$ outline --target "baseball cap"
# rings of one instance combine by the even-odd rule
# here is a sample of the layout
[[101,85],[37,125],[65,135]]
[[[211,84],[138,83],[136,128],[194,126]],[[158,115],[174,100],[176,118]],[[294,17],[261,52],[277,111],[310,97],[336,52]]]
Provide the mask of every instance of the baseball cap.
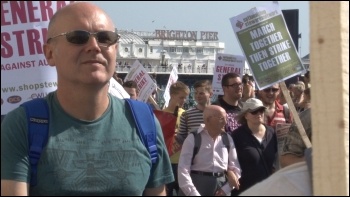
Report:
[[250,98],[246,100],[247,101],[243,103],[243,107],[241,111],[241,114],[243,114],[247,112],[248,110],[250,111],[254,111],[258,110],[262,108],[266,109],[266,108],[263,104],[261,100],[254,98]]

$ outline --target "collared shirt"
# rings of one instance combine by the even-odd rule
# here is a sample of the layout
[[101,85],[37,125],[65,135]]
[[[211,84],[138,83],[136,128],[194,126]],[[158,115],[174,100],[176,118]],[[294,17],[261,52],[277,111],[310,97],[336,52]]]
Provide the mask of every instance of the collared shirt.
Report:
[[[207,131],[202,123],[198,130],[198,134],[201,135],[201,145],[198,152],[195,157],[193,161],[193,165],[191,164],[192,160],[194,145],[194,135],[188,135],[183,144],[180,157],[178,168],[178,178],[179,186],[186,196],[196,196],[200,195],[193,183],[190,174],[191,170],[201,171],[208,172],[221,172],[225,171],[229,169],[235,172],[237,178],[240,178],[241,174],[240,166],[238,160],[235,146],[231,137],[229,137],[230,148],[230,152],[228,153],[220,134],[214,141]],[[230,194],[230,192],[233,188],[230,187],[228,183],[227,183],[221,188],[226,194]]]

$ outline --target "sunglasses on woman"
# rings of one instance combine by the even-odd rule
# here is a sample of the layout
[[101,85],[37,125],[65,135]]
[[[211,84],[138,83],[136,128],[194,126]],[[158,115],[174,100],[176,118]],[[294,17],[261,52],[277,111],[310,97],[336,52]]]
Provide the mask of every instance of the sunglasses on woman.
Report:
[[93,33],[87,31],[81,30],[76,30],[74,31],[66,32],[52,37],[47,40],[48,44],[51,40],[60,36],[65,36],[67,41],[70,43],[78,45],[83,45],[87,43],[90,37],[90,36],[94,36],[98,42],[100,46],[104,46],[107,47],[116,43],[117,43],[120,37],[116,32],[108,31],[101,31]]
[[259,114],[263,114],[265,111],[265,109],[264,108],[260,108],[260,109],[253,111],[249,112],[253,115],[257,115],[259,112]]

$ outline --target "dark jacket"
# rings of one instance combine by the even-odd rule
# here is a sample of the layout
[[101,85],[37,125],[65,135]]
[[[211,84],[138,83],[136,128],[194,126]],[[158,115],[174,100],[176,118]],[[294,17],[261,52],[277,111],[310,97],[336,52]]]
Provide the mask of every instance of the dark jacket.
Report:
[[242,192],[257,183],[265,179],[271,175],[274,169],[274,163],[276,159],[277,153],[277,137],[275,132],[272,127],[266,126],[266,132],[264,138],[261,143],[260,143],[252,133],[246,123],[233,131],[232,136],[236,149],[238,158],[241,168],[242,172],[240,180],[240,188],[238,192]]

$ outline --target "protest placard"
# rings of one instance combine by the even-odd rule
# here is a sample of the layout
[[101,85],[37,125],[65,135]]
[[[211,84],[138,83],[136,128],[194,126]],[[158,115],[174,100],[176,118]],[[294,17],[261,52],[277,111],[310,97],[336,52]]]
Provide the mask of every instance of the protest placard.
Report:
[[226,73],[235,73],[242,77],[243,75],[244,68],[245,64],[245,59],[243,56],[227,54],[219,53],[217,53],[215,63],[213,78],[212,82],[213,94],[218,95],[223,95],[223,92],[221,84],[222,78]]
[[284,18],[277,1],[273,1],[273,3],[267,6],[255,7],[248,11],[234,17],[230,18],[231,25],[246,58],[249,66],[253,74],[256,83],[259,89],[263,89],[279,82],[280,87],[289,107],[300,134],[307,148],[311,147],[311,143],[307,136],[294,105],[287,90],[284,80],[288,79],[294,76],[299,75],[306,70],[301,61],[286,25]]
[[156,85],[141,63],[137,60],[136,60],[131,67],[131,69],[124,79],[124,81],[128,81],[132,80],[136,82],[139,93],[137,100],[144,101],[142,102],[147,102],[153,91],[155,91],[157,86]]
[[2,1],[1,4],[1,82],[1,115],[5,115],[10,111],[14,109],[24,102],[37,98],[44,98],[48,93],[57,89],[57,78],[56,69],[48,64],[44,55],[43,46],[47,39],[48,24],[50,19],[55,12],[72,2],[70,1]]
[[277,3],[275,2],[267,6],[257,7],[254,8],[237,16],[230,18],[231,25],[244,53],[249,66],[252,72],[259,89],[263,89],[274,84],[305,72],[305,69],[297,52],[296,48],[288,30],[282,13]]
[[164,92],[164,95],[163,95],[165,103],[164,104],[163,109],[168,106],[170,98],[170,86],[178,80],[178,72],[176,67],[174,66],[172,69],[171,73],[170,73],[168,82],[166,88]]
[[276,125],[276,129],[275,131],[277,136],[278,148],[278,153],[280,154],[282,150],[282,145],[283,147],[284,140],[289,131],[289,129],[291,125],[290,123],[277,123]]
[[108,92],[112,95],[117,97],[121,99],[128,98],[130,98],[130,96],[125,90],[122,85],[121,85],[112,77],[110,80],[110,82]]

